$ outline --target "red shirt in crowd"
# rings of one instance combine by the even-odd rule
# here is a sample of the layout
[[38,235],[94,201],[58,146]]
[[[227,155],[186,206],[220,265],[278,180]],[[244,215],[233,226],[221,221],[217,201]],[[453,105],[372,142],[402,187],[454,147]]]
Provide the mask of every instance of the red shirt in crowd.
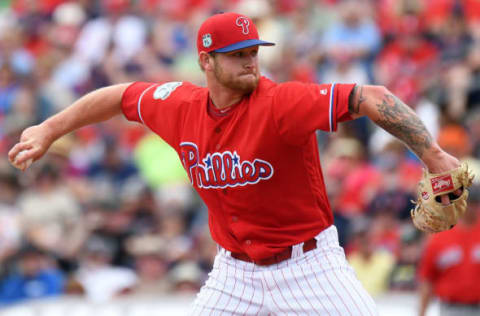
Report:
[[256,90],[223,114],[208,112],[209,94],[208,89],[185,82],[172,82],[160,84],[137,82],[129,86],[123,95],[122,106],[125,116],[130,120],[141,122],[161,137],[176,150],[194,187],[209,209],[209,227],[213,239],[224,248],[233,252],[244,252],[256,261],[269,257],[289,246],[310,239],[333,223],[333,217],[325,190],[319,159],[315,130],[335,131],[338,122],[351,119],[348,110],[348,98],[354,84],[308,84],[293,82],[277,84],[262,76]]
[[431,236],[427,243],[425,252],[421,261],[419,270],[420,278],[432,283],[435,294],[444,302],[471,304],[472,303],[480,303],[480,220],[478,220],[474,227],[469,228],[460,224],[451,230],[435,234]]

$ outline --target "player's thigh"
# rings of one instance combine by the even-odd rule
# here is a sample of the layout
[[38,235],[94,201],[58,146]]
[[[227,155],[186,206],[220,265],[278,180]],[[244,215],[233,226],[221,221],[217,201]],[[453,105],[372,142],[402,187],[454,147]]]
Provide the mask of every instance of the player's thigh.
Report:
[[328,315],[369,315],[374,316],[378,315],[377,307],[372,297],[361,284],[356,275],[353,269],[346,260],[344,252],[341,247],[333,246],[328,252],[324,249],[317,249],[312,251],[306,259],[304,266],[312,266],[311,274],[308,277],[317,291],[323,294],[324,298],[324,307],[329,311]]

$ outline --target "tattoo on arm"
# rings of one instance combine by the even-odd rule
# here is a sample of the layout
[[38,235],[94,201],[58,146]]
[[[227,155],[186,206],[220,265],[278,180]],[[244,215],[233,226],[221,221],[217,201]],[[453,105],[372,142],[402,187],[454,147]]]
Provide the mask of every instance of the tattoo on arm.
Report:
[[419,118],[413,110],[392,94],[385,94],[380,104],[376,104],[380,116],[375,122],[384,129],[404,142],[421,158],[426,150],[430,148],[432,144],[432,137],[421,120]]
[[356,85],[351,92],[349,96],[349,100],[348,109],[351,114],[359,114],[360,112],[360,107],[361,103],[365,101],[366,99],[363,95],[363,86],[358,86]]

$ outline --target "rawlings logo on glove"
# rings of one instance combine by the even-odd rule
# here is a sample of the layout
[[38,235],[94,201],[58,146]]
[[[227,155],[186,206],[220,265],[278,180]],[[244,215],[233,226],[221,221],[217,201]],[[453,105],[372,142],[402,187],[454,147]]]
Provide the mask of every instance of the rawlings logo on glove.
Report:
[[[456,225],[457,221],[466,212],[467,204],[468,192],[467,188],[471,186],[474,176],[468,168],[467,164],[463,163],[460,167],[442,174],[432,174],[425,170],[418,187],[418,198],[416,202],[416,207],[411,211],[411,215],[414,225],[420,230],[431,233],[440,232],[451,228]],[[462,194],[453,200],[451,197],[449,206],[441,204],[440,196],[454,192],[459,189],[463,189]]]
[[447,174],[449,175],[437,177],[430,179],[432,186],[434,195],[435,194],[453,189],[453,182],[452,178],[450,174]]

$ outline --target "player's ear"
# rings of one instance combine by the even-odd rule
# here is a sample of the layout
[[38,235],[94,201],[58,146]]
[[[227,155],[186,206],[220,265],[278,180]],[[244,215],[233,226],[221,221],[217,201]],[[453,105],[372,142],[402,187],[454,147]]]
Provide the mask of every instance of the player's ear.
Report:
[[213,63],[214,53],[212,53],[200,52],[199,57],[199,64],[202,71],[211,70],[213,69]]

